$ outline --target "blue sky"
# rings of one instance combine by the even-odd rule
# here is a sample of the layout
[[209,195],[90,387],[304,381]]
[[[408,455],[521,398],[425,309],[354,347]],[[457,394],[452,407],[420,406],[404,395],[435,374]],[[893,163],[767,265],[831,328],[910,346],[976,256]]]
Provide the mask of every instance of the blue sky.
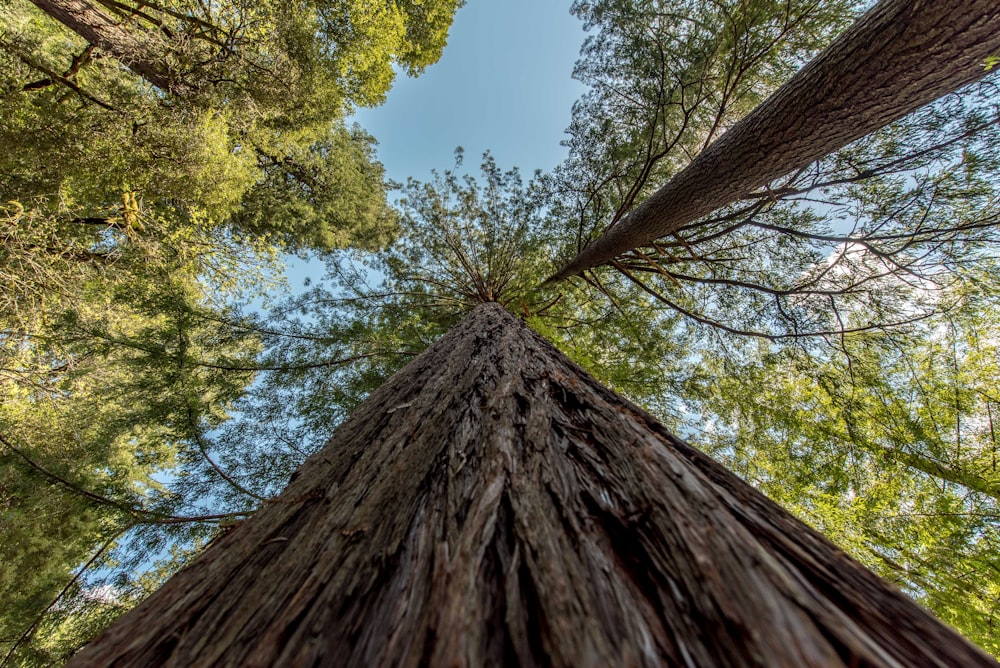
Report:
[[569,123],[572,103],[585,89],[570,77],[585,34],[579,21],[569,13],[570,0],[470,0],[456,15],[442,58],[417,78],[398,76],[384,106],[359,111],[354,118],[379,140],[378,154],[392,180],[403,181],[409,176],[427,181],[431,169],[443,170],[452,167],[455,146],[465,147],[465,166],[474,172],[483,150],[490,149],[501,168],[520,167],[525,176],[537,169],[550,169],[561,162],[566,150],[559,144]]
[[[564,160],[565,148],[561,146],[573,103],[586,89],[571,76],[585,34],[581,22],[569,13],[570,0],[470,0],[457,13],[441,59],[416,78],[399,75],[381,107],[359,110],[353,118],[379,141],[377,152],[389,179],[404,183],[408,177],[429,181],[432,168],[441,171],[454,166],[454,149],[461,145],[465,150],[465,169],[476,175],[481,154],[489,148],[503,170],[518,166],[526,178],[536,169],[550,170]],[[288,255],[285,273],[292,291],[301,289],[306,278],[316,282],[324,273],[324,264],[318,260],[307,261]]]

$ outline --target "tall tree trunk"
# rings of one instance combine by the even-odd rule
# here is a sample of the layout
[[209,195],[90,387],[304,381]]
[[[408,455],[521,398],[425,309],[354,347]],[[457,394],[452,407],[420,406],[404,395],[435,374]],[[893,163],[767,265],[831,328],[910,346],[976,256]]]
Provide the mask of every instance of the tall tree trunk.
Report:
[[188,86],[171,73],[165,59],[168,49],[164,47],[164,37],[150,31],[130,29],[85,0],[30,0],[41,10],[105,53],[113,56],[138,75],[161,90],[181,95],[191,92]]
[[1000,4],[995,0],[882,0],[811,62],[650,197],[548,280],[558,281],[614,259],[625,252],[647,244],[716,209],[748,196],[751,191],[825,156],[920,107],[985,75],[984,60],[1000,50]]
[[205,552],[73,659],[70,666],[158,665],[297,666],[675,665],[680,666],[997,666],[993,661],[908,599],[713,461],[676,438],[643,411],[606,389],[496,304],[482,305],[438,342],[383,385],[294,476],[283,494]]

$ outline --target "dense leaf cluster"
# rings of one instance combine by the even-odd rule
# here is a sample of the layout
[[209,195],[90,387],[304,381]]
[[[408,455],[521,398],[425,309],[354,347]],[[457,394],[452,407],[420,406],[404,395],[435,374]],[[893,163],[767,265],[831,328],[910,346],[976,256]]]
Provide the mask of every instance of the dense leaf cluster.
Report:
[[[371,391],[480,302],[502,303],[604,382],[646,407],[993,653],[1000,654],[993,629],[999,606],[997,431],[1000,427],[997,232],[1000,168],[995,81],[987,78],[713,214],[568,283],[542,286],[545,277],[653,191],[839,33],[860,10],[860,2],[800,0],[580,0],[572,7],[589,32],[575,73],[590,89],[574,107],[564,164],[527,180],[485,155],[476,176],[462,170],[462,158],[428,182],[408,181],[391,208],[370,136],[341,122],[345,107],[379,101],[391,81],[393,63],[415,73],[438,58],[455,2],[185,3],[96,2],[157,50],[149,60],[170,85],[159,89],[119,54],[95,48],[27,3],[12,2],[0,28],[0,139],[13,149],[0,156],[0,275],[0,511],[3,515],[0,648],[25,665],[55,661],[150,590],[207,542],[280,492],[290,474]],[[325,269],[305,291],[279,292],[282,250],[320,250]]]
[[[344,122],[351,108],[381,102],[397,68],[414,75],[439,58],[457,3],[452,0],[433,2],[150,2],[14,0],[0,9],[0,273],[0,574],[0,659],[18,664],[55,663],[155,586],[161,562],[165,569],[264,498],[211,454],[210,432],[232,417],[232,405],[255,380],[263,337],[240,323],[236,310],[280,285],[281,251],[322,252],[351,245],[374,249],[394,237],[396,225],[370,135]],[[233,494],[214,497],[217,479]]]

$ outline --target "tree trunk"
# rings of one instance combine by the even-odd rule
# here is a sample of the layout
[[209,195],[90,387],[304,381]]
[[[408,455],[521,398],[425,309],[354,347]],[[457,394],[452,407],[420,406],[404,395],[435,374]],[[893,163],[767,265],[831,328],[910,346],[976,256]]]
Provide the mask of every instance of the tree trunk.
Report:
[[170,72],[164,59],[168,49],[164,48],[163,40],[154,32],[140,30],[132,31],[85,0],[30,0],[41,10],[105,53],[110,54],[131,70],[151,84],[164,91],[180,95],[190,93],[189,87]]
[[496,304],[485,304],[388,381],[339,428],[327,446],[306,462],[280,497],[228,534],[75,657],[69,666],[163,665],[290,666],[485,666],[489,665],[620,666],[993,666],[997,664],[911,601],[709,458],[674,437],[646,413],[606,389]]
[[605,263],[628,251],[647,244],[716,209],[746,197],[752,191],[829,154],[928,103],[985,75],[984,59],[1000,50],[1000,4],[995,0],[882,0],[782,87],[700,154],[660,189],[548,280],[557,281]]

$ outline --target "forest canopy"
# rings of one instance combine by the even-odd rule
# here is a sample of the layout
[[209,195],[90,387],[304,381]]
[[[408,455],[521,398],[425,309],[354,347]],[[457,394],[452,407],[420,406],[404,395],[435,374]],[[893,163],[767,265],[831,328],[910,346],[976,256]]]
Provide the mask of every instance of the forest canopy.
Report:
[[[997,253],[1000,168],[997,77],[993,74],[646,246],[562,284],[541,285],[547,276],[681,169],[846,28],[867,3],[805,0],[579,0],[571,6],[587,33],[574,74],[588,90],[573,106],[563,164],[527,178],[487,154],[471,170],[462,151],[428,181],[388,184],[371,136],[346,120],[352,108],[381,102],[397,71],[416,75],[439,58],[457,5],[455,1],[231,3],[14,0],[0,14],[0,186],[2,344],[0,348],[0,561],[0,651],[11,665],[47,665],[64,659],[220,535],[268,502],[359,402],[478,303],[496,300],[606,384],[651,411],[671,429],[731,468],[994,655],[1000,654],[993,626],[1000,611],[999,488],[994,420],[1000,418],[1000,278]],[[279,289],[287,251],[318,258],[326,272],[294,295]],[[90,11],[63,17],[70,5]]]
[[[231,405],[254,381],[260,338],[233,314],[238,304],[263,297],[281,283],[282,252],[323,253],[348,246],[375,249],[394,238],[397,224],[371,136],[347,120],[353,108],[381,103],[397,72],[416,75],[439,58],[458,2],[217,2],[13,1],[0,8],[0,286],[0,510],[3,514],[0,653],[19,665],[59,662],[112,616],[133,604],[156,572],[155,560],[178,560],[234,514],[215,506],[195,481],[199,462],[214,462],[201,435],[228,419]],[[108,590],[73,577],[85,562],[122,583]],[[137,539],[144,526],[165,530]],[[122,556],[135,540],[137,558]],[[190,495],[171,488],[189,483]]]

